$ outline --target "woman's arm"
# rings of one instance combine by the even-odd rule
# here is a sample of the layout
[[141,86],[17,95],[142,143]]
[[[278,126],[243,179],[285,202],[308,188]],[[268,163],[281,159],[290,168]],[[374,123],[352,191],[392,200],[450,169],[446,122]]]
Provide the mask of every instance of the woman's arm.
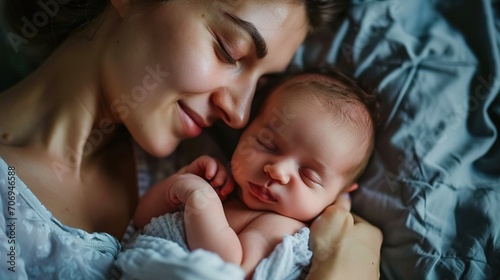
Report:
[[313,253],[312,266],[307,279],[312,280],[333,279],[345,280],[354,279],[362,279],[366,280],[375,279],[379,279],[380,275],[379,269],[380,253],[383,238],[380,230],[359,217],[349,212],[350,206],[350,200],[340,196],[334,205],[330,206],[315,220],[311,226],[311,234],[310,243]]

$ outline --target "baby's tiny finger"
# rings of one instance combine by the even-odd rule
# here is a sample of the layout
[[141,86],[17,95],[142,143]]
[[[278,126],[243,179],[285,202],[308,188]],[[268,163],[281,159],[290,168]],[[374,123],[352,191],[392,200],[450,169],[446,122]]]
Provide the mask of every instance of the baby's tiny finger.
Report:
[[223,186],[224,182],[225,182],[227,175],[228,174],[224,171],[220,169],[219,169],[215,176],[211,182],[211,185],[214,187],[219,187]]
[[217,164],[211,164],[211,162],[209,162],[205,167],[205,179],[209,181],[213,181],[214,180],[214,176],[216,176],[217,170]]
[[233,192],[235,187],[235,183],[232,177],[231,176],[227,176],[226,181],[222,187],[221,192],[221,193],[223,196],[227,196]]

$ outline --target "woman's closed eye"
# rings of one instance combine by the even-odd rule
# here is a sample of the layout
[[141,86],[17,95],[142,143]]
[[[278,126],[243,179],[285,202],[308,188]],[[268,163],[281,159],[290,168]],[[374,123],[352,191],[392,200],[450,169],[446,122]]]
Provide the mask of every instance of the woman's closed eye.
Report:
[[234,65],[236,64],[237,60],[231,56],[229,49],[229,48],[223,39],[221,39],[221,37],[216,34],[215,33],[215,37],[217,42],[217,47],[216,45],[217,50],[217,54],[221,60],[222,60],[227,63]]

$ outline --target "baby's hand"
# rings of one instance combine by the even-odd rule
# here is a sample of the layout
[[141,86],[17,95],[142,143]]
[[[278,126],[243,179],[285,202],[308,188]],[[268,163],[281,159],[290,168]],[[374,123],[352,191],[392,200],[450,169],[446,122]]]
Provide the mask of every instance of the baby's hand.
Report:
[[214,189],[223,202],[231,192],[232,193],[234,189],[234,183],[233,179],[227,171],[224,165],[214,158],[209,156],[204,155],[196,159],[184,169],[185,172],[194,174],[199,176],[205,179]]
[[191,197],[192,203],[199,204],[197,201],[207,202],[205,200],[218,199],[212,187],[201,177],[197,175],[189,173],[183,174],[178,173],[171,176],[166,180],[165,184],[169,184],[169,188],[167,190],[167,198],[172,204],[177,205],[182,203],[187,205]]

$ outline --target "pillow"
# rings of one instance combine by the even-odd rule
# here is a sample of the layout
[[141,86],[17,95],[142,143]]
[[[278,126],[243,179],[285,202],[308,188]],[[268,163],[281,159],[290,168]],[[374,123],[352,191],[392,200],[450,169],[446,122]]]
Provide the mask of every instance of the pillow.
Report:
[[309,38],[294,59],[292,69],[307,70],[326,63],[331,64],[355,78],[368,91],[377,92],[381,101],[381,112],[374,154],[360,182],[360,189],[353,194],[353,211],[383,230],[384,240],[381,255],[381,279],[491,279],[500,277],[500,142],[497,137],[500,126],[499,32],[498,1],[420,1],[355,1],[346,19],[328,31]]

